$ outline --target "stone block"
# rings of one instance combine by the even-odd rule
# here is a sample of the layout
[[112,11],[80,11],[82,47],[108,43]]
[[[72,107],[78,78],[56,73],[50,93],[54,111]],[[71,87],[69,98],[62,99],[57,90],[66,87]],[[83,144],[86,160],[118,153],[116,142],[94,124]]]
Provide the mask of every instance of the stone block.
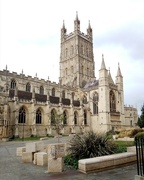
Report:
[[26,147],[18,147],[16,151],[16,155],[18,156],[22,156],[22,153],[25,152],[26,152]]
[[39,152],[38,153],[34,153],[34,157],[33,164],[35,164],[36,166],[37,162],[37,155]]
[[43,151],[44,149],[44,143],[42,142],[34,142],[30,143],[26,143],[26,152],[34,152]]
[[22,161],[25,163],[29,163],[33,162],[34,158],[34,152],[23,152],[22,155]]
[[57,158],[64,157],[66,153],[66,147],[64,143],[58,143],[54,144],[50,144],[47,146],[48,154],[48,158]]
[[130,146],[132,147],[127,147],[127,152],[136,152],[136,147],[134,146]]
[[63,158],[59,158],[55,159],[51,158],[48,158],[48,172],[62,172],[64,169],[64,162]]
[[39,152],[38,154],[37,152],[37,161],[36,159],[37,163],[35,164],[42,166],[46,166],[48,163],[48,158],[47,153],[43,152]]

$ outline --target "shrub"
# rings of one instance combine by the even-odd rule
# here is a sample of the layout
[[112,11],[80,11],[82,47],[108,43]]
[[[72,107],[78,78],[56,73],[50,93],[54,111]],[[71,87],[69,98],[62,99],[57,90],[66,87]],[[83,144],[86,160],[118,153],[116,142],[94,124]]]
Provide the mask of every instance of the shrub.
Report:
[[77,135],[71,139],[70,143],[70,147],[68,148],[68,152],[69,152],[71,156],[79,160],[79,159],[95,157],[112,154],[114,153],[115,145],[112,140],[108,139],[107,136],[103,136],[99,134],[96,134],[92,132],[89,132],[81,136],[79,135]]
[[144,138],[144,132],[140,132],[136,134],[135,138]]
[[64,159],[64,164],[69,167],[69,166],[74,168],[77,169],[78,169],[78,159],[77,159],[71,155],[69,154],[65,156]]
[[130,137],[135,137],[136,134],[140,132],[143,132],[143,129],[139,128],[135,129],[133,129],[130,134]]

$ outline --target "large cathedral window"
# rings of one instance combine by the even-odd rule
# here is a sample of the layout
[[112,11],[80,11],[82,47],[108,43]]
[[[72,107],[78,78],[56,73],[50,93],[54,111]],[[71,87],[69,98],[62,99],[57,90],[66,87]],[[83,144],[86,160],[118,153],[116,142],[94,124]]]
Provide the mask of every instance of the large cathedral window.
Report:
[[30,83],[27,83],[26,86],[26,91],[29,92],[31,91],[31,88]]
[[41,124],[42,120],[42,114],[40,109],[39,108],[36,112],[36,124]]
[[81,47],[81,54],[85,53],[84,52],[83,53],[84,49],[82,44]]
[[110,91],[110,112],[116,112],[116,100],[115,95],[113,91]]
[[16,83],[14,79],[12,79],[11,82],[11,89],[15,89],[16,85]]
[[86,56],[88,57],[89,56],[88,47],[86,47]]
[[93,114],[98,114],[98,93],[94,93],[93,98]]
[[19,111],[19,116],[18,123],[25,123],[26,119],[26,112],[24,107],[21,107]]

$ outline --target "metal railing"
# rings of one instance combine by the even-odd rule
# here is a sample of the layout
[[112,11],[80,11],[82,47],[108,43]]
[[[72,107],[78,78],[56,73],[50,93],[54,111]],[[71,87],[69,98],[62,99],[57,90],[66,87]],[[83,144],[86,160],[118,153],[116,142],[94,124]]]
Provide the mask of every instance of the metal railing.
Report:
[[135,140],[136,145],[136,149],[137,163],[137,171],[138,175],[143,176],[144,176],[144,138],[142,138],[136,137]]

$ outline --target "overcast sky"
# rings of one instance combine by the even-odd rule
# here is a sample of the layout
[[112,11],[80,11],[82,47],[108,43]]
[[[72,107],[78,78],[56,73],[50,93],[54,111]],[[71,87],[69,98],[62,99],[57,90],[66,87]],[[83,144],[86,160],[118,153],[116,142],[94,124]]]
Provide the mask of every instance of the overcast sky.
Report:
[[0,60],[0,70],[4,70],[7,64],[9,72],[15,71],[13,72],[21,73],[23,68],[24,75],[31,75],[33,78],[36,74],[40,78],[47,79],[48,75],[51,81],[58,82],[59,72],[60,48],[60,31],[64,19],[68,34],[69,33],[74,31],[74,20],[76,15],[76,11],[78,11],[78,16],[80,20],[81,31],[85,33],[88,26],[89,19],[93,30],[93,38],[94,56],[96,71],[96,77],[98,80],[98,71],[100,68],[102,53],[104,57],[107,69],[110,69],[114,81],[117,73],[117,67],[119,62],[124,81],[124,97],[126,105],[132,105],[140,109],[144,101],[144,55],[144,0],[75,0],[71,1],[65,0],[1,0],[1,37],[0,41],[1,45]]

